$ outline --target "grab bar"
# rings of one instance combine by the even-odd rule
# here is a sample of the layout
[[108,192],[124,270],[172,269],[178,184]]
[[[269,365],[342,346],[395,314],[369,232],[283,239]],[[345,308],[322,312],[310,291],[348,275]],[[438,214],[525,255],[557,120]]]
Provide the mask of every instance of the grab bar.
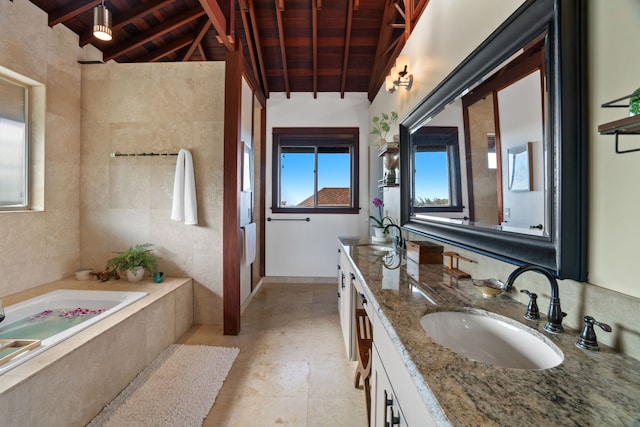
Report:
[[267,221],[303,221],[310,222],[310,218],[309,217],[302,219],[304,218],[273,218],[269,217],[268,216]]

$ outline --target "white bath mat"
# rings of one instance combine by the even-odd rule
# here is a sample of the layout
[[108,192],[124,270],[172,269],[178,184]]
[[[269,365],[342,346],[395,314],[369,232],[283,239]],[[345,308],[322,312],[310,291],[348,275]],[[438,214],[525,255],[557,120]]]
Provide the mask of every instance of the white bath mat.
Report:
[[180,345],[174,344],[166,349],[147,367],[110,403],[88,424],[89,427],[108,426],[118,427],[193,426],[201,426],[212,406],[233,363],[239,352],[239,348],[228,348],[224,347]]

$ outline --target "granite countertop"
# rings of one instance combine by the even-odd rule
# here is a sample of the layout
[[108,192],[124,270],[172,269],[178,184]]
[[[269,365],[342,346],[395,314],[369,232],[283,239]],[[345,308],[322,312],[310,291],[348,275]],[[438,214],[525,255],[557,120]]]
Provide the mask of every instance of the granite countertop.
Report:
[[[460,426],[527,425],[623,426],[640,425],[640,361],[602,345],[599,352],[582,350],[574,346],[580,331],[568,329],[562,334],[551,334],[543,330],[547,308],[540,305],[541,319],[535,322],[523,317],[526,307],[506,294],[484,299],[469,279],[457,280],[448,275],[442,265],[418,265],[404,259],[404,253],[400,250],[394,255],[400,266],[396,269],[384,267],[382,253],[358,244],[371,243],[371,239],[340,237],[344,252],[356,267],[355,273],[363,284],[368,301],[381,320],[401,356],[423,399],[438,424]],[[564,361],[556,367],[543,370],[527,370],[497,367],[473,361],[433,342],[420,326],[420,318],[430,312],[457,309],[470,307],[487,310],[510,318],[537,330],[559,347],[564,354]]]

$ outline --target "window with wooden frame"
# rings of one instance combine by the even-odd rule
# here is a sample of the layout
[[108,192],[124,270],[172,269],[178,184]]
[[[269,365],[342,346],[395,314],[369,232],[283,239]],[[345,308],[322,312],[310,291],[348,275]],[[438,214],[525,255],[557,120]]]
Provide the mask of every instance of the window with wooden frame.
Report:
[[273,166],[272,213],[336,213],[357,214],[359,210],[358,192],[359,184],[358,179],[359,173],[358,162],[359,128],[273,128]]

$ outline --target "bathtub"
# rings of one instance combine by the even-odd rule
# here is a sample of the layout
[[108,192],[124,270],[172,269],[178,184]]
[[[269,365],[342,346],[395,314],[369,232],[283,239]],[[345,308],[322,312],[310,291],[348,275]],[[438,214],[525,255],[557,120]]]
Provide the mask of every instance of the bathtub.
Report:
[[[94,290],[78,290],[60,289],[39,296],[4,308],[6,317],[0,325],[0,335],[7,330],[7,326],[17,321],[39,315],[49,310],[83,308],[91,310],[105,310],[94,316],[51,336],[43,337],[38,337],[41,341],[39,346],[18,355],[5,364],[0,365],[0,375],[8,371],[14,367],[34,357],[70,337],[140,299],[148,294],[144,292],[114,291]],[[14,337],[26,339],[31,337]]]

